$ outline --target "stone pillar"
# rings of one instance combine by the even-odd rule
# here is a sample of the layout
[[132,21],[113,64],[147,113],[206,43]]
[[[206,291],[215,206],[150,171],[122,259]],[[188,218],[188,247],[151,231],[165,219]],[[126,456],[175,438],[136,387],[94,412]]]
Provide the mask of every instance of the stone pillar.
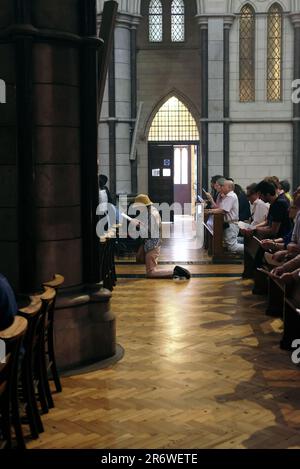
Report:
[[137,170],[135,162],[130,162],[129,156],[130,154],[132,134],[135,121],[137,104],[136,103],[136,28],[139,22],[139,17],[133,14],[126,13],[122,11],[118,12],[114,40],[114,49],[108,76],[107,93],[100,120],[100,150],[99,154],[100,170],[110,177],[110,190],[113,195],[123,193],[130,194],[136,185],[136,174]]
[[224,104],[224,128],[223,132],[224,136],[223,147],[223,163],[224,173],[228,178],[230,175],[230,30],[233,23],[234,17],[230,16],[224,18],[224,54],[223,58],[224,62],[224,90],[223,94]]
[[[294,189],[298,187],[300,180],[300,103],[294,103],[293,110],[293,185]],[[300,13],[296,13],[291,15],[292,23],[294,27],[294,80],[300,80]]]
[[224,174],[224,84],[224,22],[222,17],[210,17],[208,21],[208,110],[209,126],[208,130],[209,152],[208,160],[209,162],[209,179],[216,174]]
[[57,303],[59,309],[56,316],[56,343],[59,366],[66,368],[112,356],[115,352],[115,320],[109,311],[110,293],[101,289],[98,265],[98,242],[96,237],[97,175],[97,96],[96,53],[101,42],[95,35],[95,0],[44,0],[40,2],[21,0],[14,2],[8,0],[1,3],[0,24],[1,35],[0,54],[2,78],[7,81],[7,105],[0,108],[0,150],[1,154],[0,177],[0,217],[2,224],[0,243],[1,270],[13,284],[16,291],[29,292],[40,288],[41,283],[51,278],[55,272],[65,276],[65,288]]
[[[208,18],[199,16],[198,21],[200,28],[200,51],[201,73],[201,147],[202,169],[199,163],[198,165],[198,186],[202,180],[202,185],[207,191],[208,185],[208,150],[209,152],[208,143]],[[201,194],[200,185],[197,192]]]
[[[135,121],[137,117],[137,25],[138,23],[131,25],[131,43],[130,47],[131,51],[131,55],[130,59],[131,65],[131,117],[132,121],[131,128],[130,143],[132,143],[132,139],[134,130]],[[137,169],[137,159],[130,162],[131,166],[131,190],[132,194],[136,194],[138,190]]]

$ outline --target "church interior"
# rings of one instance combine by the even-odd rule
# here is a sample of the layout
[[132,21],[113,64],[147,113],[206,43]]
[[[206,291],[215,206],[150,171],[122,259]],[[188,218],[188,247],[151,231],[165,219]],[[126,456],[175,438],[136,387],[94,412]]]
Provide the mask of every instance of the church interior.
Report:
[[300,0],[0,0],[0,449],[60,450],[127,449],[300,449]]

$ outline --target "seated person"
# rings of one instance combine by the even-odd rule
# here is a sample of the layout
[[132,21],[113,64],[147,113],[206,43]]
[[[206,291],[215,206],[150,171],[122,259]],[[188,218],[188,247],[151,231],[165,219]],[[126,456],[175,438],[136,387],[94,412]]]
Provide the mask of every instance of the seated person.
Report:
[[280,189],[285,196],[289,202],[291,205],[293,201],[293,199],[290,193],[290,183],[286,180],[282,180],[284,181],[280,181],[279,186]]
[[297,190],[294,194],[294,205],[290,207],[289,212],[295,214],[295,222],[293,230],[286,236],[282,239],[272,240],[263,240],[262,245],[263,249],[270,251],[274,253],[271,259],[270,263],[272,264],[272,260],[277,263],[284,262],[297,256],[300,252],[300,192],[298,195]]
[[239,227],[237,226],[239,215],[239,205],[238,198],[234,191],[234,184],[232,181],[226,180],[221,187],[220,197],[218,197],[217,203],[213,203],[214,208],[207,212],[212,214],[216,211],[218,212],[222,211],[224,215],[224,233],[223,237],[224,243],[227,248],[230,252],[241,254],[244,252],[244,245],[238,242]]
[[300,280],[299,276],[300,274],[300,255],[299,255],[295,257],[295,258],[272,270],[272,274],[277,279],[281,281],[286,284],[296,281]]
[[265,222],[267,218],[269,210],[269,204],[264,202],[259,196],[257,189],[257,184],[253,183],[247,187],[247,197],[249,201],[250,205],[250,213],[251,211],[250,222],[251,220],[250,226],[254,228],[258,225]]
[[234,191],[238,197],[239,205],[239,221],[245,221],[249,220],[251,216],[250,205],[249,201],[246,195],[246,194],[240,185],[236,184],[234,184]]
[[258,184],[257,189],[260,197],[265,203],[269,203],[270,207],[266,221],[261,223],[256,226],[255,230],[243,230],[245,235],[252,235],[255,233],[262,239],[284,237],[291,231],[292,227],[291,221],[289,217],[289,205],[285,197],[283,198],[279,196],[276,188],[273,183],[264,180]]
[[133,205],[140,213],[137,217],[130,222],[132,225],[139,226],[143,242],[142,247],[144,251],[146,270],[146,274],[147,278],[173,278],[177,277],[189,279],[191,276],[189,271],[181,267],[177,266],[172,270],[160,269],[157,267],[161,246],[161,223],[162,225],[160,214],[147,195],[141,194],[136,197]]
[[0,330],[3,330],[11,326],[12,322],[13,324],[14,317],[17,313],[18,309],[14,293],[7,279],[0,273]]

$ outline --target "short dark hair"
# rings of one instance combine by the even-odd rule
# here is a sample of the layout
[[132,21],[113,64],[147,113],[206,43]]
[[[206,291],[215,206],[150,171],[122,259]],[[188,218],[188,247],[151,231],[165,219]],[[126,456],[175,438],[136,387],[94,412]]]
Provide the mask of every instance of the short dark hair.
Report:
[[100,174],[98,178],[99,184],[100,187],[104,187],[106,184],[108,180],[107,176],[106,176],[102,174]]
[[257,193],[258,191],[257,189],[258,185],[257,183],[253,183],[246,187],[247,192],[249,195],[253,195]]
[[211,178],[211,183],[215,184],[220,179],[225,177],[221,175],[216,175]]
[[265,196],[268,194],[272,196],[275,196],[276,194],[276,187],[274,183],[270,181],[266,180],[262,180],[257,186],[257,192],[258,192]]
[[284,181],[280,181],[280,186],[282,190],[286,193],[288,193],[289,192],[291,187],[289,182],[286,180],[282,180]]
[[263,180],[273,184],[274,185],[276,189],[279,189],[280,181],[279,183],[279,178],[276,176],[269,176],[267,177]]

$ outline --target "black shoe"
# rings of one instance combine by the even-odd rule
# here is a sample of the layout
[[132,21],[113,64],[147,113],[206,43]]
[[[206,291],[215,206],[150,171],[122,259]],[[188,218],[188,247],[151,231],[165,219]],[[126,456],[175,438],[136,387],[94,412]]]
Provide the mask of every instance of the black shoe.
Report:
[[190,280],[191,276],[190,272],[186,269],[183,268],[179,266],[174,267],[173,276],[178,277],[183,277]]

